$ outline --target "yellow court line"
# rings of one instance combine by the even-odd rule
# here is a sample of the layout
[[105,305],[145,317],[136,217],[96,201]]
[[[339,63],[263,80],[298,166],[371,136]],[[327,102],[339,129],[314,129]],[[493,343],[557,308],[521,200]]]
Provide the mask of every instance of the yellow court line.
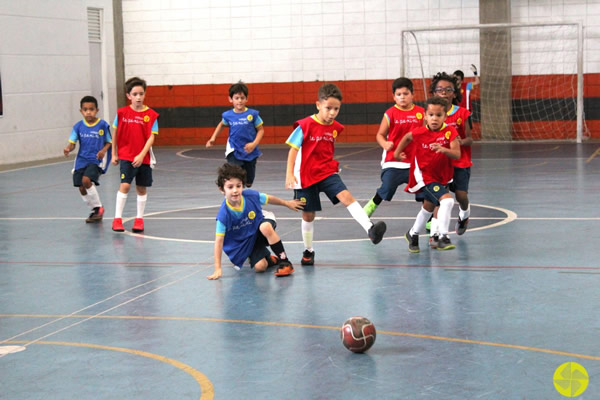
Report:
[[594,158],[600,154],[600,146],[586,161],[586,163],[588,163],[594,159]]
[[[85,343],[69,342],[39,341],[34,344],[68,346],[89,348],[114,351],[136,355],[152,359],[169,364],[185,372],[193,377],[199,384],[201,388],[201,395],[200,400],[212,400],[214,397],[214,387],[208,378],[199,371],[186,364],[170,358],[143,351],[125,348],[92,344]],[[11,344],[24,344],[29,343],[26,341],[10,341]]]
[[[600,357],[541,348],[483,341],[428,335],[400,332],[388,331],[377,331],[377,334],[384,335],[399,336],[442,341],[498,347],[538,352],[556,355],[600,361]],[[111,316],[104,315],[95,317],[99,319],[125,319],[148,320],[166,320],[189,321],[212,322],[270,326],[333,330],[339,331],[340,327],[293,323],[262,321],[240,320],[213,318],[177,317],[143,316]],[[73,315],[69,316],[53,315],[10,314],[0,314],[0,318],[5,317],[44,318],[70,317],[73,318],[87,318],[90,316],[82,315]],[[7,342],[10,343],[27,343],[20,341],[18,342]]]

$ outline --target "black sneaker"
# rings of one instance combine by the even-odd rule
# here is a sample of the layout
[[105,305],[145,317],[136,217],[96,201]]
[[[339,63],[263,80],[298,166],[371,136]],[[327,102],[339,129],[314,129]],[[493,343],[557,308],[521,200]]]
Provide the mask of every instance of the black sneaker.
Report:
[[405,234],[405,238],[409,245],[409,252],[414,253],[419,253],[420,251],[419,246],[419,242],[418,244],[419,239],[418,235],[410,235],[410,230]]
[[469,219],[469,218],[464,219],[466,220],[461,220],[459,216],[458,219],[458,220],[455,226],[456,233],[457,235],[461,235],[465,233],[466,232]]
[[294,271],[294,269],[291,263],[287,260],[281,260],[279,263],[278,268],[274,275],[279,277],[291,275]]
[[378,221],[378,222],[374,224],[369,228],[368,235],[371,240],[374,244],[378,244],[382,240],[387,228],[386,224],[382,221]]
[[439,240],[437,247],[437,250],[446,250],[455,249],[455,245],[451,243],[450,239],[447,235],[443,235]]
[[301,261],[301,265],[305,265],[303,266],[310,265],[314,265],[314,261],[315,253],[316,252],[305,249],[307,250],[304,250],[303,255]]
[[86,223],[92,223],[99,222],[102,220],[104,212],[104,208],[102,207],[95,207],[92,212],[86,220]]
[[430,236],[429,243],[431,249],[437,249],[439,242],[439,235],[435,234],[436,235]]

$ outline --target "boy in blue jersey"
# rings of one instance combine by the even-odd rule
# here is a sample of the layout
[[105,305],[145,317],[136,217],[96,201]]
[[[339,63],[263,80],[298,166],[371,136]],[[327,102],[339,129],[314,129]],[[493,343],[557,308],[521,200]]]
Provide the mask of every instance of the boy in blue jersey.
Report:
[[110,127],[107,122],[96,117],[98,110],[97,100],[91,96],[84,96],[80,102],[80,112],[84,118],[73,126],[68,145],[64,149],[65,158],[75,148],[78,140],[80,144],[75,161],[73,175],[73,185],[78,188],[83,200],[93,210],[87,219],[86,223],[98,222],[102,220],[104,211],[95,185],[99,185],[99,176],[105,173],[110,163],[111,153],[107,151],[111,146],[112,141],[110,133]]
[[262,154],[258,148],[258,146],[264,134],[263,122],[257,110],[247,108],[246,104],[248,100],[248,87],[240,81],[229,88],[229,101],[233,104],[233,109],[227,111],[222,114],[222,119],[216,128],[210,139],[206,142],[206,147],[211,147],[219,134],[225,127],[229,127],[229,137],[227,142],[225,155],[228,163],[240,166],[246,171],[246,185],[249,189],[254,182],[256,169],[257,158]]
[[[250,258],[250,265],[257,272],[264,272],[270,266],[279,264],[275,276],[286,276],[292,274],[294,270],[286,255],[283,245],[279,236],[275,231],[276,224],[274,214],[262,209],[262,205],[266,204],[283,205],[294,211],[303,210],[304,202],[297,200],[288,201],[249,189],[244,189],[246,176],[246,172],[239,166],[228,163],[219,168],[216,184],[225,197],[217,215],[216,234],[214,246],[215,272],[207,279],[212,280],[219,279],[222,275],[221,259],[223,250],[237,269],[241,268],[246,259]],[[276,256],[272,256],[267,246],[271,247]]]

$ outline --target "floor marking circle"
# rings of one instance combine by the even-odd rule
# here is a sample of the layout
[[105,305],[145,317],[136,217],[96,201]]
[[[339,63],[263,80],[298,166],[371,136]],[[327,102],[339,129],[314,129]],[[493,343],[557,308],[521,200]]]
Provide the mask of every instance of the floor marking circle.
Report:
[[[168,364],[181,370],[193,377],[200,386],[201,390],[200,400],[212,400],[214,397],[214,388],[210,380],[203,374],[199,371],[188,365],[179,361],[166,357],[143,351],[119,347],[108,346],[84,343],[71,342],[39,341],[34,344],[62,346],[69,346],[113,351],[131,354],[152,359]],[[26,343],[26,341],[12,341],[8,343]],[[18,348],[22,346],[14,346]]]
[[589,381],[589,376],[585,368],[581,365],[575,362],[566,362],[559,366],[555,371],[553,378],[554,385],[557,391],[562,395],[566,397],[576,397],[582,394],[587,388]]

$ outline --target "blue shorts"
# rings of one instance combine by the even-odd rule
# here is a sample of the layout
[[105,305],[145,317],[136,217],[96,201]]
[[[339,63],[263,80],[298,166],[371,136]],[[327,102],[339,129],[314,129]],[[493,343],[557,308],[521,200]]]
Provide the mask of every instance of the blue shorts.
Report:
[[99,178],[102,173],[101,168],[96,164],[92,163],[83,168],[73,171],[73,183],[76,188],[82,186],[82,178],[85,176],[89,178],[95,185],[99,185]]
[[424,194],[424,199],[432,203],[437,207],[440,203],[439,201],[441,197],[449,192],[447,187],[440,184],[436,182],[432,182],[421,189]]
[[246,172],[246,185],[249,186],[253,184],[255,178],[257,158],[250,161],[240,160],[235,157],[233,152],[228,154],[226,158],[228,163],[242,167]]
[[335,173],[320,181],[306,188],[298,189],[294,189],[294,199],[304,200],[306,202],[303,211],[314,212],[322,210],[319,193],[324,192],[334,205],[340,201],[336,196],[347,188],[337,173]]
[[152,168],[147,164],[142,164],[139,168],[132,167],[132,161],[120,160],[121,183],[126,183],[131,184],[134,178],[135,178],[137,186],[148,187],[152,186],[153,179],[152,176]]
[[[256,240],[253,248],[251,253],[249,257],[250,263],[251,269],[261,260],[267,257],[271,254],[270,250],[268,249],[269,245],[267,238],[258,230]],[[274,230],[277,225],[275,221],[270,219],[264,219],[262,223],[266,222],[270,223],[273,227]]]
[[470,177],[471,167],[465,168],[454,167],[454,174],[453,181],[449,184],[449,188],[451,192],[461,191],[468,192]]
[[377,190],[377,194],[384,200],[391,201],[398,187],[403,184],[408,184],[409,178],[409,169],[391,168],[386,168],[381,171],[381,180],[382,184]]

